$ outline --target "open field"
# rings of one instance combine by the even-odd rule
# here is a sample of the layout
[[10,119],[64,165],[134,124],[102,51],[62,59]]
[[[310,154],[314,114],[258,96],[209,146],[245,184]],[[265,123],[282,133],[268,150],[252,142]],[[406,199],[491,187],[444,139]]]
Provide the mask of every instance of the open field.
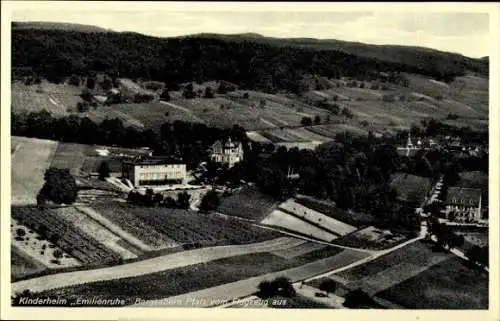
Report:
[[346,211],[340,209],[330,202],[315,199],[311,197],[305,196],[300,196],[295,199],[296,202],[325,215],[355,227],[370,225],[377,221],[377,218],[369,214]]
[[50,167],[61,168],[66,168],[70,169],[71,174],[75,176],[79,175],[84,163],[86,155],[88,153],[87,149],[91,146],[86,145],[70,143],[58,143],[56,151],[51,163]]
[[243,244],[257,242],[271,239],[279,236],[280,234],[275,232],[264,230],[239,220],[191,212],[183,210],[179,210],[167,208],[147,208],[134,206],[129,204],[118,203],[115,203],[107,208],[99,208],[100,213],[107,218],[111,214],[105,214],[105,210],[112,211],[127,211],[140,220],[147,226],[153,227],[167,239],[171,239],[180,244],[185,244],[197,246],[206,246],[220,244]]
[[303,241],[305,242],[292,248],[270,252],[271,254],[284,258],[289,259],[309,253],[318,250],[325,248],[328,245],[324,244],[305,241]]
[[435,261],[439,262],[444,258],[452,257],[452,254],[443,252],[434,252],[431,245],[421,242],[415,242],[369,262],[341,272],[334,275],[343,279],[347,282],[345,283],[356,282],[361,283],[364,278],[384,271],[394,266],[401,264],[413,264],[417,266],[431,266]]
[[28,256],[21,251],[12,246],[11,249],[11,278],[14,279],[25,276],[42,271],[47,268],[41,264]]
[[320,135],[334,139],[337,134],[341,134],[346,133],[353,135],[366,135],[369,133],[365,130],[352,125],[344,124],[325,124],[323,125],[305,128],[309,131],[318,135]]
[[83,100],[78,96],[81,92],[81,88],[65,84],[53,84],[43,80],[41,85],[37,85],[27,86],[20,82],[16,82],[12,83],[11,94],[11,103],[13,112],[36,112],[44,109],[56,116],[64,116],[68,114],[68,111],[76,111],[77,103]]
[[[125,242],[124,239],[120,238],[118,234],[113,233],[104,226],[103,226],[81,211],[80,211],[73,207],[64,207],[62,208],[53,209],[56,215],[64,220],[68,223],[78,228],[83,232],[105,246],[110,250],[120,255],[124,259],[129,259],[138,257],[135,253],[139,250]],[[124,243],[124,246],[120,245]]]
[[476,269],[467,265],[465,261],[457,257],[452,257],[433,266],[416,276],[411,278],[377,294],[381,298],[397,303],[407,308],[422,309],[488,309],[488,276],[486,272]]
[[234,193],[230,196],[226,197],[221,197],[220,204],[218,208],[218,212],[228,215],[241,217],[258,221],[262,219],[271,212],[273,208],[278,204],[273,198],[260,192],[257,188],[252,188],[250,187]]
[[12,136],[11,141],[17,145],[15,153],[11,154],[11,161],[12,165],[11,172],[11,189],[12,196],[11,201],[13,205],[36,204],[36,196],[44,184],[44,176],[45,170],[49,167],[57,147],[57,142],[53,141]]
[[183,107],[190,111],[199,118],[204,120],[209,125],[217,127],[230,127],[236,124],[242,125],[244,128],[253,129],[265,126],[260,121],[259,115],[255,113],[252,109],[225,98],[221,97],[209,98],[179,99],[173,99],[170,103]]
[[171,123],[178,120],[189,122],[199,122],[199,119],[190,113],[178,108],[174,108],[170,103],[159,102],[124,104],[111,105],[109,108],[123,113],[141,123],[146,128],[158,131],[163,123],[169,122]]
[[301,218],[302,219],[311,223],[316,226],[320,226],[325,229],[330,231],[336,235],[342,236],[350,233],[356,230],[356,228],[342,222],[334,219],[321,213],[297,203],[291,199],[280,204],[280,209],[282,209]]
[[283,212],[279,210],[273,210],[268,216],[261,221],[261,224],[274,226],[286,229],[287,230],[299,233],[306,236],[315,238],[323,241],[330,242],[338,237],[334,234],[326,231],[308,222],[293,215]]

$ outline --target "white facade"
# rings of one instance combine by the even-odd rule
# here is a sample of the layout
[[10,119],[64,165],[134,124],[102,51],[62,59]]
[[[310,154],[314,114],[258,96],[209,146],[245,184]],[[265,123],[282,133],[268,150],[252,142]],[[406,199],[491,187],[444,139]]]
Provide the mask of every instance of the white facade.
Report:
[[150,186],[162,186],[174,184],[185,184],[187,173],[185,164],[167,164],[125,163],[123,166],[123,177],[130,180],[136,188]]
[[233,143],[230,138],[224,143],[218,141],[212,145],[211,156],[212,161],[221,164],[226,164],[229,168],[233,167],[236,163],[243,161],[243,150],[241,142]]
[[[460,222],[468,221],[472,221],[476,222],[482,219],[481,215],[482,209],[482,199],[480,190],[463,188],[449,188],[454,190],[452,195],[449,196],[446,203],[445,211],[447,219],[452,211],[455,215],[454,220]],[[467,191],[468,189],[468,193],[466,194],[462,191]]]

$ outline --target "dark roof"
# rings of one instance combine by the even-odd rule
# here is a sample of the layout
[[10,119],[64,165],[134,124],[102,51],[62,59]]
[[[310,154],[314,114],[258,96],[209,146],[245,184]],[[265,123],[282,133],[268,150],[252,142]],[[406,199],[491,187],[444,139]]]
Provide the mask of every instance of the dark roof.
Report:
[[449,187],[447,193],[447,198],[446,202],[449,203],[454,203],[456,199],[458,202],[463,201],[467,202],[471,201],[475,203],[479,203],[479,199],[481,195],[481,189],[470,188],[456,187]]
[[419,176],[403,173],[397,173],[392,176],[390,185],[397,191],[398,195],[398,200],[408,202],[415,205],[419,205],[423,203],[427,194],[431,188],[431,179],[426,177]]
[[156,157],[150,157],[133,161],[125,161],[124,164],[141,165],[158,165],[177,164],[182,164],[184,163],[180,160],[173,157],[165,156],[158,156]]

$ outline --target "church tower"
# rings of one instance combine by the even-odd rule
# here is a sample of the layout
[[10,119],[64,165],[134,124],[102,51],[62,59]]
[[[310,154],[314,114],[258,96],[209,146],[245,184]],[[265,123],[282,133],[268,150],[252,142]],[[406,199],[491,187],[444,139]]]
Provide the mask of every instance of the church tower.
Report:
[[412,148],[414,147],[411,140],[411,135],[412,134],[408,133],[407,148]]

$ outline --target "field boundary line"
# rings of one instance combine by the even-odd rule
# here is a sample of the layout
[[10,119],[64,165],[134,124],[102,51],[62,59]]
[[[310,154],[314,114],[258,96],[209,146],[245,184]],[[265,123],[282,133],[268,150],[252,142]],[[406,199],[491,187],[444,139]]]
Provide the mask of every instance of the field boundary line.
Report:
[[104,217],[99,213],[91,208],[87,208],[83,206],[75,206],[74,208],[99,224],[131,245],[143,251],[151,251],[152,248],[121,228],[111,221]]

